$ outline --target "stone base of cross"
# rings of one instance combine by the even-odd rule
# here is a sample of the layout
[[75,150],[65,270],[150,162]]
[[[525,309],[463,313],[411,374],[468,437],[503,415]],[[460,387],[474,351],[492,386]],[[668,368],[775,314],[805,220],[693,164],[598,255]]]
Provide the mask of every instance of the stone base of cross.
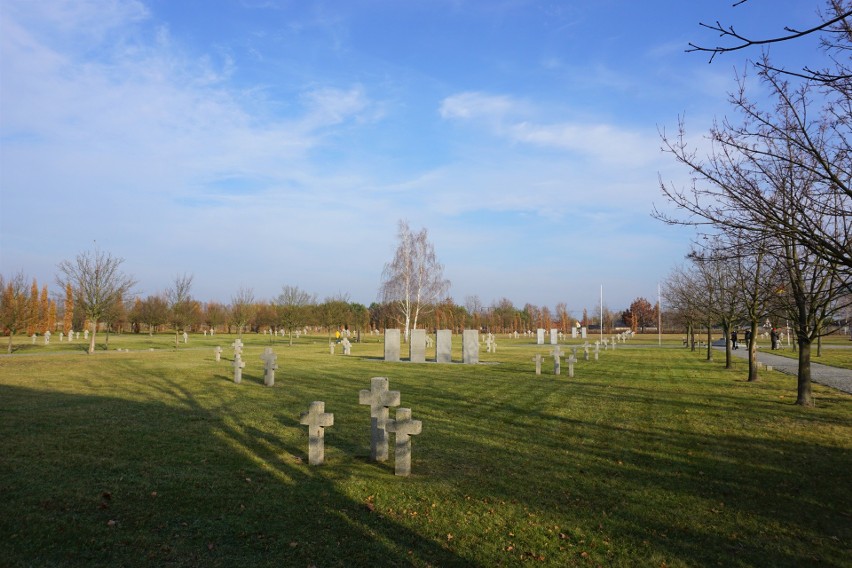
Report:
[[535,371],[536,375],[541,375],[542,358],[542,354],[536,354],[536,356],[531,360],[535,362]]
[[576,357],[573,354],[566,359],[568,363],[568,376],[571,378],[575,377],[574,376],[574,365],[577,361]]
[[217,346],[214,351],[215,361],[218,363],[221,359],[221,355],[223,350],[221,346]]
[[310,465],[320,465],[324,463],[324,428],[334,425],[334,414],[324,412],[324,401],[315,401],[311,403],[308,411],[300,413],[300,424],[308,426],[309,438],[309,448],[308,461]]

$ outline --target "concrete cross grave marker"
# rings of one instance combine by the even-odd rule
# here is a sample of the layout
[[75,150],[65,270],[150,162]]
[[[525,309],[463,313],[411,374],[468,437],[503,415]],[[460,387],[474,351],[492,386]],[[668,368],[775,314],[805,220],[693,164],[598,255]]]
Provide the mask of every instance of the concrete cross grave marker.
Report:
[[535,362],[535,374],[537,375],[541,375],[542,355],[540,354],[536,354],[534,358],[531,360]]
[[561,349],[557,344],[552,350],[551,348],[550,354],[554,360],[554,375],[561,375],[561,358],[562,354]]
[[599,360],[599,353],[600,341],[595,341],[595,348],[594,357],[596,361]]
[[330,354],[333,355],[334,355],[335,351],[335,344],[334,342],[330,342],[329,344]]
[[63,342],[64,337],[64,333],[60,331],[59,336],[60,343],[61,342]]
[[231,345],[234,351],[234,356],[240,356],[242,352],[243,344],[241,340],[242,339],[237,338]]
[[89,335],[89,331],[90,330],[86,329],[84,331],[84,339],[86,339],[87,340]]
[[37,336],[35,333],[31,336],[32,342],[33,346],[34,345],[36,344]]
[[387,377],[372,377],[371,382],[371,389],[359,391],[359,404],[370,406],[371,424],[371,449],[370,460],[375,461],[386,461],[388,457],[388,447],[386,425],[388,418],[388,410],[391,406],[395,407],[400,405],[400,391],[388,391],[389,383]]
[[485,342],[486,344],[486,352],[491,354],[492,350],[493,341],[490,336],[488,337],[487,337]]
[[74,332],[72,328],[68,333],[68,342],[73,341],[74,337]]
[[568,376],[571,378],[575,377],[574,376],[574,363],[578,361],[577,360],[576,358],[573,354],[566,359],[568,363]]
[[343,354],[347,356],[351,355],[351,343],[348,338],[344,338],[342,341],[342,345],[344,350]]
[[400,476],[406,476],[410,475],[411,469],[411,436],[420,434],[422,430],[422,422],[418,420],[411,420],[411,409],[407,408],[398,408],[396,412],[396,419],[387,421],[386,430],[395,434],[395,475]]
[[51,331],[47,330],[44,335],[44,341],[45,345],[49,344],[50,342]]
[[584,351],[584,360],[587,361],[589,360],[589,344],[590,343],[586,342],[583,347]]
[[215,360],[217,363],[221,361],[221,354],[223,350],[221,346],[217,346],[214,350]]
[[271,347],[266,347],[261,357],[264,362],[264,384],[267,386],[273,386],[275,378],[275,371],[278,367],[277,362],[277,355],[274,354]]
[[240,354],[235,354],[233,363],[234,373],[234,380],[235,384],[240,384],[242,376],[242,370],[245,366],[245,362],[241,358]]
[[188,334],[185,330],[182,335],[183,337],[183,342],[186,344],[188,341]]
[[324,463],[324,428],[334,425],[334,414],[324,412],[324,401],[313,401],[310,405],[308,411],[300,413],[300,424],[308,426],[309,440],[308,464],[312,465],[320,465]]

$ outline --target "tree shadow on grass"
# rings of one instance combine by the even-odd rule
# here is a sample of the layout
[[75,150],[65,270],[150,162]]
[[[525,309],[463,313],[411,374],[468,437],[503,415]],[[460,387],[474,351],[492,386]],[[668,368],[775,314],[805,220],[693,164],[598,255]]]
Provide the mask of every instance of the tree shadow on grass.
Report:
[[[305,452],[290,441],[295,438],[243,423],[240,418],[207,409],[196,401],[194,394],[177,383],[158,385],[164,400],[140,402],[109,397],[35,391],[0,385],[0,398],[5,416],[0,422],[0,450],[5,457],[0,473],[0,489],[6,497],[0,507],[0,532],[8,536],[0,546],[0,554],[10,566],[40,565],[143,566],[166,563],[174,566],[359,565],[407,566],[412,565],[459,566],[475,565],[434,541],[399,524],[339,490],[333,466],[313,468],[292,458]],[[36,396],[49,412],[33,413],[27,409],[27,401]],[[285,419],[282,429],[304,428]]]

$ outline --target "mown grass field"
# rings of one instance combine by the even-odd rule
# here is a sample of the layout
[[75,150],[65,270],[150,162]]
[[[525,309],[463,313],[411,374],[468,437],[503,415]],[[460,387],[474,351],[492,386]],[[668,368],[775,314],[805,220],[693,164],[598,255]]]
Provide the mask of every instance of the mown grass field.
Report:
[[[745,361],[736,360],[732,371],[677,346],[620,347],[600,353],[600,361],[578,361],[575,378],[553,375],[549,360],[537,377],[531,358],[550,349],[529,339],[498,339],[497,354],[480,353],[482,365],[385,363],[377,337],[352,347],[353,356],[329,355],[326,337],[300,338],[292,348],[277,338],[278,369],[274,388],[263,386],[260,354],[271,338],[247,334],[242,385],[232,383],[230,336],[195,337],[175,351],[172,336],[111,336],[108,351],[85,356],[82,342],[33,347],[24,339],[15,355],[0,357],[0,565],[19,566],[510,566],[528,563],[551,566],[849,566],[852,537],[852,396],[815,385],[816,409],[795,407],[795,378],[765,371],[758,383],[745,382]],[[412,477],[394,477],[393,462],[369,463],[369,410],[357,398],[373,376],[386,376],[424,428],[413,440]],[[325,466],[307,465],[307,429],[297,421],[312,400],[323,400],[335,423],[325,431]],[[212,353],[217,344],[226,349],[218,365]],[[457,336],[453,358],[462,358]]]

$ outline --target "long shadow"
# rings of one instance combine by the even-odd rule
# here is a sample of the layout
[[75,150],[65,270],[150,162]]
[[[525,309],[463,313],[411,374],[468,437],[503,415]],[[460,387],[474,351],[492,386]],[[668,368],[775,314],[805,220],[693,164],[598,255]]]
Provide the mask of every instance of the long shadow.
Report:
[[[313,468],[292,458],[306,453],[306,448],[295,447],[274,428],[260,429],[226,413],[226,402],[211,411],[198,402],[192,392],[179,383],[164,380],[149,386],[160,392],[163,402],[137,402],[119,398],[46,392],[0,385],[0,455],[4,456],[0,473],[0,488],[4,496],[0,510],[0,555],[7,566],[59,565],[116,566],[167,564],[180,566],[287,565],[369,565],[406,566],[414,563],[441,566],[471,566],[475,564],[339,491],[335,479],[343,473],[332,467]],[[303,429],[293,420],[284,420],[277,427]],[[34,400],[48,413],[33,412],[28,406]]]

